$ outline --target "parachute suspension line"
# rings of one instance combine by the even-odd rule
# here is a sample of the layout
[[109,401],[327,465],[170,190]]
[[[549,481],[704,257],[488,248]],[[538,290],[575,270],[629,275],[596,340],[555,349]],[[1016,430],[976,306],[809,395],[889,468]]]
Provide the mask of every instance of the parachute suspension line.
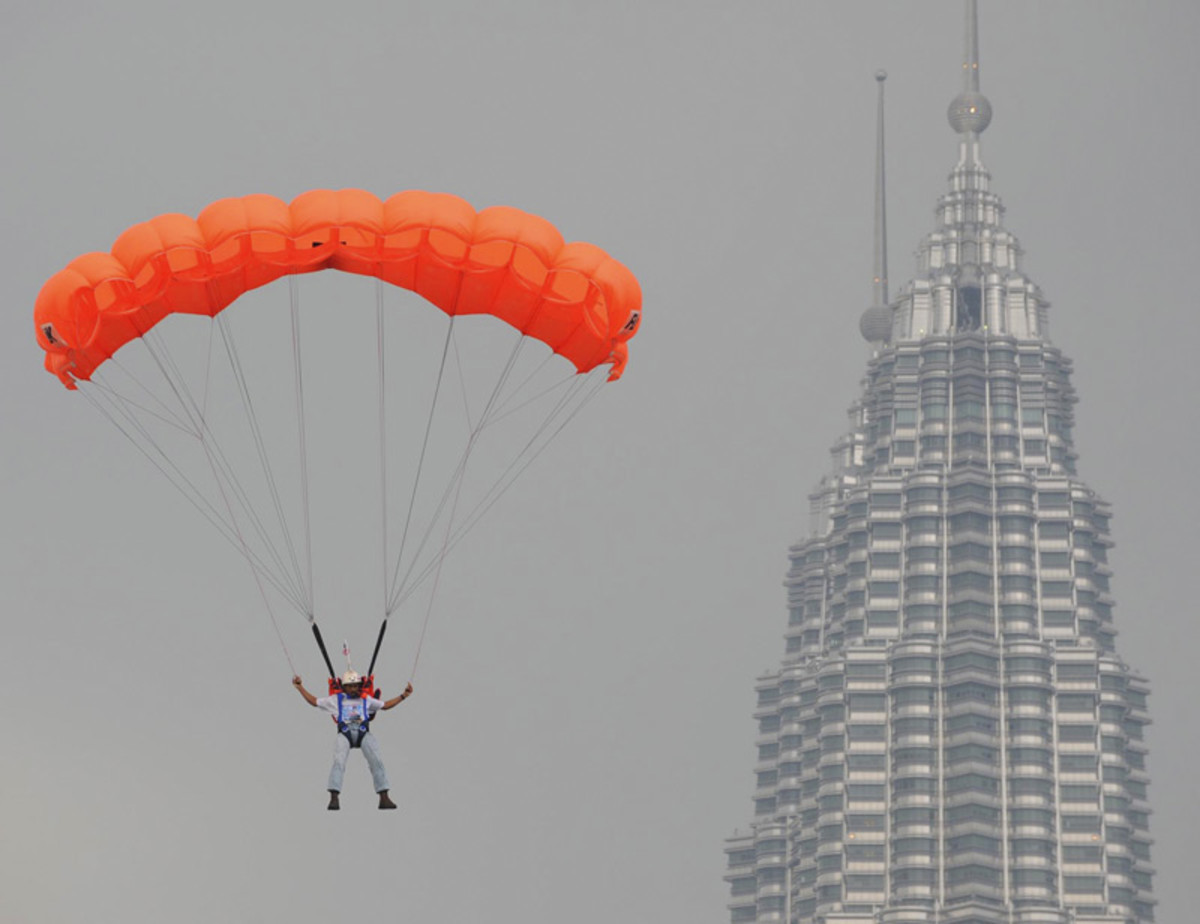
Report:
[[544,389],[516,406],[506,410],[505,405],[509,404],[515,396],[516,392],[509,396],[505,403],[498,408],[496,413],[489,422],[488,426],[492,426],[509,416],[521,410],[544,397],[570,381],[578,379],[578,373],[573,372],[567,374],[564,378]]
[[[589,391],[571,412],[528,458],[521,462],[521,456],[537,438],[537,433],[492,486],[487,493],[466,516],[455,530],[443,554],[448,554],[468,535],[491,508],[518,479],[522,474],[587,404],[591,401],[604,385],[607,372],[602,376],[598,376]],[[438,564],[436,560],[428,563],[416,576],[403,594],[399,596],[394,606],[400,606],[428,579]],[[567,405],[581,389],[584,378],[577,376],[571,395],[559,402],[559,407],[551,416],[555,416],[563,406]],[[539,432],[544,432],[549,423],[543,425]]]
[[299,322],[299,303],[298,282],[295,275],[289,275],[289,288],[296,389],[298,425],[299,431],[302,505],[304,519],[308,589],[309,617],[313,617],[315,613],[315,604],[313,582],[311,525],[307,455],[307,443],[304,408]]
[[[599,392],[605,383],[607,371],[595,377],[591,387],[565,418],[522,463],[521,458],[534,444],[535,440],[549,428],[549,419],[531,439],[485,496],[464,520],[452,541],[452,547],[465,536],[534,461]],[[551,414],[551,419],[568,406],[577,394],[585,388],[584,380],[580,379],[573,385],[571,392]]]
[[[235,532],[243,554],[249,562],[251,558],[250,550],[235,513],[226,486],[219,473],[215,455],[216,447],[201,434],[200,444],[210,465],[216,483],[229,515],[229,520]],[[293,676],[297,673],[295,666],[280,629],[271,603],[258,570],[251,566],[251,571],[263,602],[271,625]],[[211,433],[201,410],[186,387],[181,374],[180,380],[198,416],[204,431]],[[170,354],[166,351],[166,357],[178,375],[179,371]],[[230,487],[234,487],[234,481],[230,480]]]
[[[540,373],[556,354],[552,350],[546,356],[541,363],[530,372],[517,388],[510,393],[498,407],[496,413],[489,422],[489,426],[511,413],[505,411],[505,407],[512,402],[521,391]],[[575,378],[576,373],[569,373],[564,379],[556,383],[534,397],[530,401],[534,400],[558,387],[565,382]],[[528,401],[518,406],[515,410],[525,406]]]
[[[206,455],[215,481],[224,498],[226,485],[232,490],[244,515],[252,526],[275,565],[281,577],[294,587],[292,598],[301,601],[305,599],[302,587],[298,581],[294,584],[260,516],[202,411],[200,406],[192,395],[169,350],[160,338],[155,338],[157,349],[164,357],[163,365],[174,369],[180,383],[181,403],[185,397],[190,408],[189,417],[194,415],[197,422],[196,437]],[[231,525],[238,536],[242,538],[232,506],[226,499]],[[231,337],[222,315],[219,319],[223,337]],[[264,463],[268,483],[274,488],[273,477],[268,466]],[[241,373],[240,364],[231,360],[236,379]],[[256,420],[251,418],[251,431],[258,437]],[[153,356],[155,348],[152,342],[146,344]],[[227,339],[226,346],[229,351],[231,342]],[[286,523],[281,526],[286,534]],[[142,340],[151,340],[147,334]]]
[[[165,343],[155,330],[144,333],[142,340],[178,400],[183,411],[192,422],[194,429],[192,434],[200,443],[213,466],[213,474],[219,485],[222,476],[233,490],[244,513],[250,521],[282,575],[286,575],[287,570],[283,565],[278,553],[254,507],[206,421],[200,413],[199,407],[188,389],[184,378]],[[302,601],[306,598],[302,589],[298,585],[293,597]],[[210,449],[215,453],[216,460],[220,462],[220,474],[218,475]],[[269,482],[271,478],[268,466],[267,474]],[[229,524],[236,529],[236,522]],[[286,535],[286,523],[283,527]]]
[[[415,678],[420,656],[436,598],[443,566],[448,549],[448,545],[463,485],[465,481],[465,470],[468,456],[479,430],[477,427],[470,435],[467,448],[463,459],[461,471],[457,481],[454,499],[446,525],[441,551],[436,559],[437,563],[432,586],[416,648],[412,667],[409,675],[410,681]],[[480,428],[486,416],[485,410],[485,416],[480,419]]]
[[[142,340],[149,354],[155,362],[179,404],[182,411],[185,416],[192,431],[192,435],[198,439],[202,439],[200,428],[181,392],[182,382],[177,384],[175,380],[167,369],[166,346],[156,332],[151,330],[143,333]],[[157,342],[158,349],[154,348]],[[160,349],[164,355],[159,354]]]
[[467,425],[468,434],[472,431],[471,415],[467,390],[464,375],[464,369],[462,360],[458,346],[457,337],[453,337],[453,342],[456,364]]
[[410,498],[395,567],[388,585],[385,600],[385,619],[389,617],[395,608],[391,603],[402,563],[415,505],[416,497],[422,474],[438,400],[443,379],[456,316],[451,314],[437,378],[428,416],[412,490]]
[[160,368],[168,379],[177,383],[176,396],[195,425],[197,438],[203,439],[203,433],[207,428],[207,423],[199,405],[187,384],[187,380],[164,339],[159,331],[153,330],[143,334],[143,340],[152,354],[161,356]]
[[[385,297],[382,278],[376,278],[376,313],[378,380],[379,395],[378,406],[379,411],[380,471],[381,521],[382,596],[381,601],[385,612],[384,619],[385,625],[387,618],[386,614],[388,591],[388,537],[387,450],[386,404],[385,319],[384,313]],[[379,641],[376,645],[376,656],[378,652]],[[378,641],[382,640],[383,628]]]
[[451,473],[441,497],[429,521],[405,572],[404,577],[394,587],[388,607],[389,614],[397,608],[399,600],[405,595],[404,590],[415,568],[447,505],[455,494],[456,488],[461,482],[465,470],[466,462],[472,447],[473,433]]
[[[478,421],[468,436],[466,445],[441,497],[401,582],[395,586],[388,607],[388,614],[394,611],[408,581],[452,494],[456,497],[453,505],[457,506],[457,495],[461,488],[468,459],[479,433],[487,423],[489,414],[495,403],[497,396],[503,388],[525,343],[526,335],[521,334],[504,367]],[[398,558],[397,571],[402,562]]]
[[121,372],[141,391],[145,393],[158,407],[162,413],[157,412],[151,408],[141,404],[126,396],[120,394],[115,387],[100,383],[98,373],[93,375],[90,381],[110,391],[125,403],[140,410],[164,423],[190,435],[195,436],[188,422],[183,419],[168,405],[164,402],[130,370],[121,362],[118,356],[112,356],[107,364]]
[[[225,486],[218,472],[214,451],[209,441],[202,437],[200,443],[212,469],[213,475],[227,510],[243,554],[249,561],[250,550],[240,526]],[[297,674],[295,666],[278,625],[276,617],[258,570],[251,567],[252,574],[264,604],[269,620],[293,675]]]
[[215,323],[210,323],[208,327],[208,338],[206,354],[204,387],[202,396],[201,409],[202,418],[208,419],[206,413],[209,394],[209,386],[211,381],[213,350]]
[[[185,495],[202,514],[209,518],[220,530],[225,524],[219,518],[215,518],[207,512],[190,496],[180,486],[158,462],[112,415],[88,390],[81,389],[88,401],[106,417],[165,475],[171,483]],[[278,624],[263,585],[260,570],[260,566],[256,566],[255,557],[246,544],[244,538],[238,529],[237,534],[241,544],[241,550],[249,563],[257,586],[266,606],[269,617],[279,643],[293,675],[297,672],[283,637],[279,629]],[[137,427],[150,444],[162,455],[162,451],[143,428]],[[276,582],[272,581],[280,592],[287,596],[283,589]],[[230,515],[235,530],[237,530],[237,525],[231,510]],[[184,476],[183,480],[195,491],[195,487]],[[137,426],[136,420],[127,417],[133,425]],[[228,506],[228,500],[222,488],[222,494]]]
[[381,569],[382,591],[381,602],[384,613],[367,672],[368,676],[373,675],[374,667],[387,626],[388,619],[387,604],[389,590],[388,575],[389,558],[388,551],[387,455],[386,398],[386,380],[384,307],[385,299],[382,278],[376,278],[376,316],[378,379],[379,397],[378,401],[379,417],[381,522]]
[[[269,458],[262,432],[231,326],[223,313],[216,318],[233,378],[253,441],[292,566],[288,582],[294,579],[297,598],[304,601],[300,608],[302,614],[307,616],[311,607],[309,595],[305,593],[303,575]],[[289,573],[275,545],[268,537],[264,526],[257,526],[256,531],[271,553],[281,573]],[[242,503],[253,515],[253,508],[248,499]],[[255,521],[261,523],[260,519],[254,514]],[[231,472],[233,468],[226,463]]]
[[[244,550],[239,546],[229,526],[197,487],[162,450],[138,420],[121,403],[124,399],[120,396],[101,389],[89,387],[95,384],[95,375],[90,383],[80,382],[79,392],[129,440],[131,444],[149,460],[195,509],[210,522],[225,539],[245,554]],[[292,592],[278,581],[257,555],[251,554],[249,558],[250,567],[259,569],[265,578],[290,602],[299,609],[301,604],[292,596]],[[104,405],[92,391],[97,391],[110,401],[111,408]],[[120,413],[128,425],[123,425],[113,413]],[[131,431],[137,431],[145,442],[140,441]],[[153,448],[161,460],[147,449],[147,445]]]
[[[551,435],[500,490],[488,505],[472,520],[475,511],[468,515],[460,526],[452,542],[451,533],[463,480],[459,481],[453,508],[449,517],[441,551],[437,558],[433,573],[434,579],[421,631],[419,636],[410,677],[415,678],[417,668],[424,640],[437,594],[443,564],[450,549],[468,533],[492,504],[497,500],[549,443],[579,412],[595,395],[604,382],[602,377],[594,385],[584,398]],[[551,416],[556,416],[561,409],[569,403],[569,397],[560,400]],[[532,445],[537,438],[536,433],[519,456]],[[412,590],[423,580],[423,576],[414,583]],[[574,387],[570,390],[576,394],[582,389]],[[483,502],[475,508],[477,512]],[[539,431],[545,431],[546,424]],[[495,484],[488,494],[495,490]]]
[[[297,674],[296,668],[279,627],[277,619],[258,570],[250,567],[272,627],[293,676]],[[238,524],[227,494],[219,479],[217,479],[218,485],[228,510],[244,555],[249,559],[250,555],[249,548]],[[207,443],[202,441],[202,446],[212,465],[212,454]],[[216,471],[214,463],[214,476]]]
[[[593,385],[585,396],[559,425],[524,462],[517,466],[521,453],[517,456],[505,472],[492,486],[487,493],[466,516],[456,529],[443,555],[447,553],[470,533],[491,508],[518,479],[521,475],[595,396],[604,385],[607,374],[605,372]],[[418,577],[411,588],[410,593],[428,576],[428,567],[425,573]],[[508,481],[501,484],[508,475]],[[573,389],[577,392],[581,389]]]
[[476,434],[485,426],[496,404],[497,400],[508,380],[524,346],[528,340],[528,336],[522,332],[516,342],[480,417],[478,425],[475,429]]
[[[564,421],[522,462],[522,458],[526,456],[551,426],[557,417],[569,407],[578,395],[585,389],[589,376],[575,376],[571,385],[559,399],[538,428],[531,436],[525,445],[514,457],[512,461],[477,506],[487,503],[491,494],[504,482],[501,494],[516,478],[546,447],[595,395],[603,384],[603,379],[598,377],[593,382],[592,388],[568,415]],[[515,467],[518,472],[504,483]]]
[[[142,341],[179,403],[181,409],[191,423],[190,435],[198,441],[207,453],[209,444],[205,439],[205,433],[212,437],[211,444],[219,453],[220,449],[187,385],[186,380],[174,359],[165,341],[157,331],[146,331],[142,337]],[[224,477],[234,486],[244,511],[253,521],[255,517],[254,511],[226,459],[221,456]],[[214,471],[214,477],[219,484],[220,480]],[[148,431],[142,432],[149,438]],[[237,525],[231,521],[230,527]]]
[[[253,575],[273,630],[283,652],[293,677],[297,675],[297,670],[278,624],[272,605],[263,585],[258,569],[250,567]],[[227,495],[223,486],[220,486],[222,497],[225,501],[244,555],[249,559],[250,555],[248,546],[235,518]],[[207,443],[201,443],[211,462],[212,457]]]
[[115,388],[100,380],[100,372],[96,371],[87,382],[98,391],[102,392],[109,396],[111,400],[119,401],[128,407],[135,408],[143,413],[188,436],[195,438],[196,435],[188,423],[180,419],[173,411],[168,411],[170,417],[163,416],[152,409],[122,394]]

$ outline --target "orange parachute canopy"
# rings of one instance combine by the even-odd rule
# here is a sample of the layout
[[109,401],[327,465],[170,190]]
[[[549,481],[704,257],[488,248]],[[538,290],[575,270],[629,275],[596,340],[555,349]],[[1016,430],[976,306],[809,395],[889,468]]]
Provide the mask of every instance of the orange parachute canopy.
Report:
[[197,218],[169,213],[131,227],[117,238],[110,253],[87,253],[75,259],[46,282],[38,296],[34,312],[38,341],[47,354],[44,366],[71,389],[123,346],[172,313],[215,315],[245,292],[290,274],[332,269],[372,276],[421,295],[450,315],[490,314],[543,343],[583,372],[611,362],[610,380],[620,377],[627,359],[627,341],[638,329],[641,311],[641,289],[631,271],[596,246],[582,242],[567,243],[553,225],[540,217],[506,206],[476,212],[468,202],[450,194],[404,191],[384,201],[361,189],[307,191],[288,203],[265,194],[218,200],[205,208]]

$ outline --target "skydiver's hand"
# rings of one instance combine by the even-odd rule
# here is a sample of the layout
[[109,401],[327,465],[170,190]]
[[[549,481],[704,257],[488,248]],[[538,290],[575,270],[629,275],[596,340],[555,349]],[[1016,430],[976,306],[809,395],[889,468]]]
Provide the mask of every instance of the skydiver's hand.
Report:
[[292,684],[299,689],[302,685],[302,678],[298,675],[294,675],[292,679]]
[[408,683],[404,691],[394,698],[385,702],[382,707],[384,709],[391,709],[406,699],[413,691],[412,683]]

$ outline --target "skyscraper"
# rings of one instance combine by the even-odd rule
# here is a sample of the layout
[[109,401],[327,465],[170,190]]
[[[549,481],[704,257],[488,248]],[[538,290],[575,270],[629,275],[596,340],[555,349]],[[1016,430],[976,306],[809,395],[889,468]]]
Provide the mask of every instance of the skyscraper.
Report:
[[1019,241],[1003,226],[1003,208],[980,156],[980,138],[991,118],[991,105],[980,91],[976,9],[968,0],[962,91],[949,105],[948,120],[958,136],[958,158],[936,210],[937,226],[919,245],[916,276],[893,299],[888,296],[885,241],[881,71],[876,208],[875,304],[863,314],[859,328],[872,347],[861,394],[851,408],[849,429],[833,446],[833,470],[812,493],[811,535],[788,550],[786,651],[780,668],[758,679],[756,788],[751,829],[726,841],[731,922],[858,924],[1128,924],[1153,921],[1145,746],[1147,683],[1116,654],[1109,566],[1109,505],[1076,475],[1070,360],[1050,341],[1048,302],[1022,269]]

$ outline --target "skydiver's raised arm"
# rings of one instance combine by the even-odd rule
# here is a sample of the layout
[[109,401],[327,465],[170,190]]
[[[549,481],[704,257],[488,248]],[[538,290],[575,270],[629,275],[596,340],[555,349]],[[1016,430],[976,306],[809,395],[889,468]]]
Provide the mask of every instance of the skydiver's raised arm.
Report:
[[305,688],[300,677],[297,675],[292,678],[293,686],[297,689],[308,704],[315,707],[317,703],[316,697]]
[[384,710],[390,709],[397,705],[411,695],[413,691],[413,687],[410,682],[406,687],[403,693],[389,700],[385,701],[381,708]]

